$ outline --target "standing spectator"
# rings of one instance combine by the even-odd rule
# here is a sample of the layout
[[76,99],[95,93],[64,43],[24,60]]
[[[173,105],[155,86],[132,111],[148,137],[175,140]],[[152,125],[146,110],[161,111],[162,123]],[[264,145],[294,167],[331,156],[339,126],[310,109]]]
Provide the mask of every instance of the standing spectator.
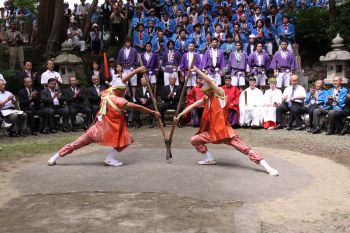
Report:
[[220,86],[222,82],[221,83],[221,78],[224,74],[225,63],[224,56],[223,52],[218,48],[218,40],[217,38],[213,38],[211,42],[211,48],[206,50],[206,51],[203,56],[202,61],[202,67],[208,74],[210,78],[216,81],[216,84]]
[[10,56],[10,69],[14,70],[17,61],[17,59],[22,70],[23,68],[24,57],[23,46],[22,48],[23,43],[23,39],[21,34],[16,28],[16,23],[12,21],[10,28],[10,29],[5,32],[5,40],[9,46]]
[[273,54],[273,49],[275,42],[275,41],[277,37],[277,32],[275,27],[271,25],[270,20],[268,17],[265,21],[265,25],[263,30],[265,35],[265,43],[266,51],[271,57]]
[[[181,75],[182,82],[186,81],[185,80],[185,77],[187,77],[189,70],[190,66],[193,60],[193,63],[192,65],[197,67],[201,67],[201,61],[199,53],[196,53],[195,51],[195,47],[193,42],[190,42],[188,46],[188,52],[185,53],[182,57],[180,65]],[[187,86],[190,90],[192,86],[193,87],[197,85],[196,83],[197,77],[196,73],[195,72],[191,72],[187,85]],[[195,59],[194,61],[193,59],[195,55]]]
[[100,10],[102,15],[102,18],[103,32],[109,32],[110,28],[110,16],[112,12],[112,7],[109,0],[105,0],[105,2],[100,6]]
[[282,103],[282,93],[280,89],[276,88],[276,79],[274,78],[270,78],[269,81],[270,89],[266,90],[264,94],[264,106],[261,110],[261,114],[263,119],[263,127],[266,129],[273,129],[276,125],[276,107]]
[[181,56],[182,55],[186,52],[188,48],[188,44],[189,42],[188,37],[185,30],[183,29],[181,29],[179,33],[179,38],[175,40],[175,49],[180,52]]
[[282,86],[286,87],[290,85],[291,73],[295,71],[296,69],[296,64],[294,56],[292,52],[287,49],[287,41],[283,40],[281,43],[281,50],[276,52],[274,55],[270,65],[270,68],[275,70],[274,71],[275,77],[277,77],[277,86],[278,88],[282,88]]
[[169,84],[170,76],[174,76],[176,79],[176,85],[179,85],[178,73],[178,69],[181,61],[181,56],[179,52],[174,49],[174,42],[170,39],[167,44],[168,49],[164,56],[163,57],[163,62],[162,62],[164,73],[164,86],[168,86]]
[[146,52],[144,52],[141,56],[141,60],[143,67],[144,65],[147,70],[146,73],[149,79],[152,86],[153,92],[154,92],[157,80],[156,75],[156,70],[158,63],[158,57],[156,53],[152,52],[152,46],[150,42],[149,42],[147,43],[146,44]]
[[[100,65],[98,61],[93,61],[91,64],[90,68],[87,73],[87,81],[90,85],[91,84],[93,83],[92,78],[93,75],[97,76],[101,79],[98,79],[102,82],[100,83],[105,83],[105,77],[103,72],[100,67]],[[112,74],[111,75],[112,77]]]
[[68,26],[71,20],[72,12],[70,8],[69,9],[69,4],[68,2],[64,2],[64,17],[66,21],[66,22]]
[[277,29],[277,33],[280,39],[285,41],[288,42],[288,50],[292,51],[292,45],[294,41],[295,32],[295,28],[294,25],[289,23],[289,19],[288,16],[284,15],[282,19],[282,25],[279,25]]
[[[203,98],[204,94],[202,90],[203,83],[204,83],[202,79],[198,77],[196,81],[197,83],[197,85],[192,88],[190,95],[187,99],[187,103],[186,106],[188,106],[199,100]],[[191,113],[191,118],[192,126],[196,127],[199,126],[202,118],[204,107],[204,105],[200,105],[193,109],[193,110]]]
[[112,12],[110,16],[111,29],[110,36],[110,44],[113,46],[118,45],[116,46],[120,46],[121,45],[125,35],[123,35],[123,22],[125,19],[125,17],[123,13],[121,8],[116,4],[113,4],[112,8]]
[[45,86],[47,86],[48,82],[48,80],[52,78],[56,80],[59,84],[62,83],[62,79],[60,74],[58,72],[54,71],[54,61],[50,59],[48,60],[47,61],[47,71],[44,72],[41,76],[41,84]]
[[137,30],[138,31],[134,31],[134,33],[133,46],[138,50],[136,51],[140,54],[145,51],[145,47],[146,43],[150,42],[149,34],[144,31],[144,25],[140,23],[136,26]]
[[23,83],[25,87],[18,92],[19,103],[20,109],[26,113],[27,115],[27,124],[31,130],[31,134],[33,135],[37,135],[38,129],[38,128],[35,124],[35,120],[34,116],[39,115],[41,119],[43,117],[43,113],[40,108],[40,95],[39,90],[34,89],[32,80],[29,76],[25,76],[23,80]]
[[89,101],[89,105],[92,112],[92,116],[95,117],[98,111],[100,106],[101,96],[101,92],[107,88],[104,84],[100,82],[100,77],[96,75],[92,75],[91,79],[93,84],[87,88],[87,97]]
[[[181,87],[177,85],[176,84],[177,79],[175,74],[172,74],[169,79],[169,85],[165,86],[164,85],[162,98],[163,102],[159,107],[159,111],[161,115],[164,127],[166,125],[165,122],[165,112],[169,109],[171,109],[176,110],[179,103],[179,99],[181,94]],[[181,124],[179,123],[178,127],[181,127]]]
[[[119,51],[117,60],[117,64],[121,65],[123,68],[123,76],[124,76],[130,73],[135,69],[136,69],[139,64],[138,65],[138,60],[137,51],[135,48],[131,47],[131,40],[130,38],[126,38],[124,45],[124,47]],[[132,95],[134,101],[136,91],[137,83],[137,75],[134,75],[130,80],[131,85],[132,89]]]
[[82,37],[82,31],[79,27],[78,29],[78,25],[77,21],[73,20],[71,23],[71,27],[68,28],[67,32],[68,42],[72,43],[73,47],[77,47],[79,48],[81,52],[85,51],[85,42]]
[[249,80],[249,87],[242,92],[239,99],[239,104],[240,116],[239,121],[241,126],[245,126],[254,128],[258,128],[261,124],[262,122],[262,118],[260,109],[263,105],[263,94],[261,90],[256,87],[256,80],[254,77],[250,77]]
[[7,91],[6,90],[6,82],[4,79],[0,79],[0,111],[3,119],[4,119],[12,125],[8,130],[9,132],[9,136],[12,137],[23,136],[27,136],[27,125],[26,127],[27,120],[27,116],[25,112],[19,111],[18,110],[16,106],[17,105],[15,97],[11,92]]
[[229,108],[228,113],[228,120],[231,126],[235,126],[239,124],[239,102],[240,92],[238,88],[232,85],[232,83],[231,76],[225,76],[225,85],[222,87],[226,95],[226,101]]
[[52,133],[56,133],[55,126],[55,121],[54,117],[56,113],[62,117],[63,117],[63,132],[69,132],[68,126],[69,120],[69,112],[67,108],[65,106],[65,99],[61,91],[57,90],[56,88],[57,82],[55,78],[50,78],[47,84],[47,88],[41,91],[41,99],[43,106],[43,111],[48,113],[49,114],[48,121],[49,128],[44,130],[46,132],[50,131]]
[[[139,104],[147,108],[151,109],[155,108],[153,106],[152,99],[150,93],[151,90],[148,89],[147,84],[146,78],[147,77],[143,76],[140,81],[141,82],[141,86],[137,89],[135,97],[137,104]],[[135,111],[134,113],[136,124],[135,128],[140,128],[142,124],[141,122],[140,113],[141,112]],[[150,114],[149,117],[149,128],[153,128],[154,126],[154,121],[153,114]]]
[[78,20],[78,24],[79,28],[83,28],[85,25],[86,19],[89,9],[89,5],[85,3],[87,1],[83,0],[80,0],[81,4],[80,4],[77,6],[75,15],[76,15]]
[[92,25],[92,30],[89,35],[90,35],[90,45],[92,52],[93,55],[99,55],[100,53],[103,49],[103,37],[102,33],[99,29],[99,27],[96,23]]
[[283,93],[282,98],[282,103],[277,107],[276,112],[276,127],[273,129],[279,129],[283,128],[282,121],[282,114],[290,111],[288,123],[286,129],[291,131],[293,122],[296,121],[296,130],[301,130],[305,129],[305,125],[303,123],[301,116],[303,112],[303,103],[306,96],[306,92],[304,88],[298,84],[298,75],[291,75],[291,86],[286,87]]
[[39,91],[43,88],[40,82],[40,78],[37,73],[32,71],[32,62],[28,60],[27,59],[24,63],[24,69],[20,72],[17,75],[18,79],[20,83],[23,83],[25,77],[30,77],[32,81],[33,88]]
[[240,42],[236,42],[236,47],[235,51],[231,53],[229,57],[228,64],[227,64],[229,72],[231,72],[232,84],[234,86],[239,86],[242,91],[244,87],[246,82],[245,79],[245,73],[248,69],[248,55],[244,52],[242,50],[242,43]]
[[69,80],[69,85],[71,86],[63,90],[63,94],[68,106],[69,111],[71,119],[72,129],[73,132],[76,132],[77,130],[75,122],[76,122],[76,117],[78,113],[82,113],[85,115],[84,122],[84,128],[85,130],[89,127],[91,123],[92,115],[91,111],[88,107],[84,106],[84,102],[86,98],[86,97],[83,90],[77,86],[77,81],[76,77],[70,77]]
[[268,54],[264,51],[263,50],[263,43],[259,41],[256,45],[256,51],[250,54],[249,59],[249,65],[251,69],[252,73],[257,81],[257,83],[260,88],[265,86],[267,77],[266,74],[269,69],[270,65],[270,58]]

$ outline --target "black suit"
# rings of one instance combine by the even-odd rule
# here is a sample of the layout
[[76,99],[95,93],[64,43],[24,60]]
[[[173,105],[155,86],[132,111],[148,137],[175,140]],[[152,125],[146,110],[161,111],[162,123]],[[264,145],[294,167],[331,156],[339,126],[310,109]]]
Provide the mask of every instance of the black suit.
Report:
[[180,86],[176,85],[173,86],[173,91],[171,91],[170,85],[168,85],[163,88],[163,94],[162,96],[163,102],[159,107],[160,115],[161,113],[163,124],[165,121],[164,116],[165,112],[169,109],[173,109],[176,110],[178,105],[181,94],[182,89]]
[[76,116],[78,113],[82,113],[86,116],[84,120],[85,125],[86,127],[90,126],[91,122],[91,118],[92,114],[90,109],[88,107],[84,106],[85,97],[84,92],[83,90],[76,87],[76,91],[79,91],[79,95],[75,96],[75,93],[71,87],[70,87],[63,90],[63,94],[65,99],[67,103],[71,118],[72,127],[75,128]]
[[29,76],[24,70],[18,73],[17,74],[18,81],[23,85],[23,81],[26,76],[28,76],[32,78],[33,85],[33,89],[38,90],[36,91],[41,91],[43,88],[40,81],[40,76],[38,76],[38,74],[31,71],[30,70]]
[[[139,104],[145,107],[150,109],[154,109],[154,107],[152,101],[152,100],[149,89],[147,87],[145,92],[144,94],[144,90],[143,86],[140,87],[138,87],[135,94],[135,98],[138,105]],[[135,121],[139,124],[141,124],[140,113],[139,111],[135,111],[134,114]],[[150,124],[153,124],[153,114],[150,114],[149,118],[150,122]],[[143,102],[142,104],[141,99],[145,99],[146,101],[144,104]]]
[[[38,114],[41,118],[44,116],[44,112],[41,110],[40,105],[40,92],[39,92],[34,89],[30,90],[26,88],[22,88],[18,93],[19,103],[20,109],[26,113],[27,115],[27,123],[33,132],[37,131],[37,127],[35,126],[35,122],[34,115]],[[34,92],[38,93],[34,95],[30,98],[30,94]]]
[[[89,106],[92,112],[92,116],[95,117],[99,109],[100,105],[100,103],[101,99],[98,92],[97,91],[95,86],[93,85],[92,85],[87,88],[87,97],[89,101]],[[105,85],[101,84],[100,83],[99,90],[101,92],[107,88]]]
[[58,98],[59,102],[59,105],[54,105],[54,99],[53,99],[50,91],[49,88],[47,88],[41,91],[41,99],[43,107],[43,111],[49,115],[48,119],[48,125],[51,130],[55,128],[54,119],[54,115],[57,114],[63,117],[63,125],[64,129],[68,129],[69,116],[69,112],[67,108],[65,107],[64,102],[65,104],[65,99],[63,95],[62,94],[60,98]]

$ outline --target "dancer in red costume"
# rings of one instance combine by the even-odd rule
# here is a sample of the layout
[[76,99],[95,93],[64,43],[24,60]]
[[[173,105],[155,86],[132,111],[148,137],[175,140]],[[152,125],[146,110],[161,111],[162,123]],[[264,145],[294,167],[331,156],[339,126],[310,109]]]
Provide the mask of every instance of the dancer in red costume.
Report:
[[249,157],[254,162],[261,165],[266,170],[269,175],[274,176],[278,176],[278,171],[269,166],[259,153],[249,147],[232,128],[227,120],[229,107],[226,103],[226,98],[224,90],[216,85],[215,81],[195,67],[192,69],[206,82],[202,89],[204,93],[204,97],[186,108],[176,117],[174,117],[174,121],[177,122],[184,115],[196,107],[204,104],[204,110],[201,123],[200,128],[196,135],[192,137],[191,142],[198,152],[199,152],[206,157],[197,164],[204,165],[214,165],[216,162],[208,150],[205,144],[209,143],[220,144],[224,143],[233,147]]
[[123,78],[116,81],[113,86],[101,94],[101,100],[100,109],[97,115],[95,123],[81,136],[75,141],[66,145],[62,148],[53,156],[49,159],[48,164],[50,166],[55,165],[58,159],[67,155],[80,148],[96,142],[102,145],[112,147],[114,148],[109,154],[105,160],[104,163],[109,166],[120,166],[124,164],[115,158],[119,153],[130,145],[133,140],[132,136],[128,131],[124,110],[128,109],[132,109],[146,113],[154,114],[154,115],[157,120],[160,116],[159,112],[154,111],[137,104],[131,103],[123,98],[126,90],[126,86],[125,83],[132,77],[138,73],[142,73],[146,72],[146,67],[140,67],[130,73]]

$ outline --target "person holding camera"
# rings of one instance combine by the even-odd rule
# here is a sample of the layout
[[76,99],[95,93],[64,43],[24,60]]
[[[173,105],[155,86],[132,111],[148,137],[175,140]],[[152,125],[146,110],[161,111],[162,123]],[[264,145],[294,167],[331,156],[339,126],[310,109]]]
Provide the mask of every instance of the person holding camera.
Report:
[[9,46],[10,58],[10,69],[14,70],[16,63],[17,59],[22,70],[23,69],[24,55],[22,44],[23,44],[23,39],[21,34],[17,29],[16,23],[12,22],[10,26],[10,29],[5,32],[5,40]]

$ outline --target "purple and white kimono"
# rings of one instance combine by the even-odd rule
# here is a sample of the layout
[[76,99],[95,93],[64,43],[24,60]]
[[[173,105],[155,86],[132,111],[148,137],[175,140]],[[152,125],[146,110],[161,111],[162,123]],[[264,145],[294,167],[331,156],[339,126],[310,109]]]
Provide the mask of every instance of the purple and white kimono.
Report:
[[249,58],[247,54],[241,50],[239,51],[235,51],[230,54],[228,62],[228,69],[231,73],[231,82],[233,86],[244,86],[246,82],[245,79],[245,73],[248,69],[249,71],[248,58]]
[[225,67],[225,61],[223,52],[219,49],[213,50],[213,48],[209,49],[207,49],[202,58],[202,69],[206,70],[208,73],[209,77],[210,77],[217,82],[216,83],[220,86],[222,84],[220,71],[224,71]]
[[249,65],[251,69],[251,74],[255,76],[256,81],[259,86],[265,86],[266,84],[266,80],[267,78],[266,73],[270,68],[270,59],[269,54],[263,51],[260,54],[256,51],[255,51],[249,55]]
[[[194,55],[196,55],[193,65],[200,69],[201,69],[201,63],[200,54],[196,52],[189,52],[191,51],[187,52],[182,56],[180,67],[180,70],[184,72],[185,76],[186,77],[187,77],[188,69],[192,60]],[[192,87],[197,85],[196,82],[197,76],[195,72],[191,72],[191,74],[187,84],[187,86],[191,86]]]
[[158,56],[156,53],[152,52],[148,53],[146,52],[141,55],[141,60],[143,65],[147,70],[146,72],[148,76],[150,81],[152,84],[156,83],[156,71],[158,63]]
[[[138,65],[137,49],[131,47],[128,49],[125,47],[124,47],[119,51],[117,59],[117,64],[121,65],[123,68],[123,76],[128,74],[133,71],[133,69],[137,67]],[[137,75],[135,75],[130,79],[131,85],[132,86],[137,86]]]
[[291,72],[296,70],[296,62],[292,51],[286,50],[285,51],[281,50],[275,53],[271,62],[270,67],[272,69],[276,70],[277,72],[277,88],[281,88],[283,84],[285,87],[290,86],[290,80]]
[[179,85],[178,74],[178,69],[181,62],[181,57],[180,53],[176,50],[170,50],[168,49],[164,55],[162,64],[164,72],[164,86],[170,85],[169,84],[169,79],[172,74],[174,74],[176,77],[176,85]]

